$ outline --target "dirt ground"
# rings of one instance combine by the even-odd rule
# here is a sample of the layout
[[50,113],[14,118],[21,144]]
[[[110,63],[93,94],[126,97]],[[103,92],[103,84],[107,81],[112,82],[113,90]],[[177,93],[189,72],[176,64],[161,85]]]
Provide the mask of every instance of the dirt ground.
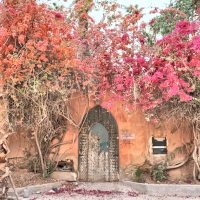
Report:
[[[56,191],[51,190],[47,192],[40,194],[32,194],[29,199],[30,200],[81,200],[134,200],[179,200],[184,199],[195,200],[200,198],[198,197],[185,196],[169,195],[163,196],[141,194],[133,190],[133,188],[124,184],[121,182],[109,182],[105,183],[77,183],[79,184],[75,185],[72,183],[68,183],[64,185]],[[24,197],[23,200],[27,200]]]
[[32,172],[24,172],[26,171],[21,172],[17,171],[19,172],[12,172],[11,175],[13,179],[14,183],[17,188],[19,188],[27,186],[35,185],[39,185],[47,183],[51,183],[59,181],[60,180],[56,180],[51,178],[44,178],[40,175],[42,174],[36,174]]
[[[176,196],[161,196],[147,195],[141,194],[124,185],[120,185],[119,187],[113,187],[112,183],[106,183],[107,185],[102,188],[97,184],[95,183],[66,183],[63,187],[59,188],[56,192],[52,190],[39,194],[35,193],[30,196],[28,200],[67,200],[65,199],[72,200],[129,200],[133,199],[138,200],[177,200],[186,199],[193,200],[200,199],[200,197],[180,196],[182,197]],[[33,185],[39,185],[47,183],[57,182],[58,180],[53,179],[49,178],[42,178],[41,174],[34,174],[33,172],[29,172],[22,170],[24,171],[18,171],[12,172],[12,177],[17,188]],[[194,182],[190,180],[186,181],[174,180],[176,181],[165,181],[162,183],[181,184],[194,184]],[[142,182],[151,183],[155,183],[160,184],[160,182],[156,182],[152,179],[150,175],[144,174],[145,178],[143,176]],[[20,200],[26,200],[27,198],[20,197]],[[116,185],[121,183],[117,181]],[[95,189],[95,184],[97,186]],[[92,184],[92,188],[91,185]]]
[[[56,180],[49,177],[44,179],[40,173],[29,172],[28,167],[27,169],[28,166],[24,160],[19,158],[17,159],[9,160],[9,166],[14,183],[17,188],[34,185],[39,185],[43,184],[48,183],[58,182],[60,180]],[[162,182],[156,180],[150,174],[148,166],[146,166],[143,170],[141,174],[139,174],[136,178],[136,174],[131,174],[133,175],[126,180],[129,180],[135,182],[143,183],[160,184],[200,184],[200,181],[195,181],[194,182],[193,177],[188,177],[187,179],[183,179],[179,180],[178,179],[172,180],[167,179],[162,181]],[[166,178],[168,178],[168,174],[165,174]]]
[[25,159],[20,157],[18,158],[12,158],[8,159],[8,166],[10,170],[12,178],[16,188],[19,188],[27,186],[35,185],[39,185],[43,184],[56,182],[60,180],[56,180],[49,177],[47,178],[43,178],[41,174],[42,173],[39,173],[29,172],[29,165],[27,159]]
[[[38,173],[28,172],[24,170],[22,171],[13,171],[11,174],[12,177],[15,185],[18,188],[34,185],[39,185],[43,184],[48,183],[58,182],[60,180],[53,179],[49,177],[50,178],[44,178]],[[152,180],[152,177],[148,174],[144,174],[142,178],[139,180],[134,179],[131,181],[144,183],[159,184],[196,184],[200,184],[200,182],[199,181],[195,182],[192,177],[184,180],[166,180],[162,182]]]

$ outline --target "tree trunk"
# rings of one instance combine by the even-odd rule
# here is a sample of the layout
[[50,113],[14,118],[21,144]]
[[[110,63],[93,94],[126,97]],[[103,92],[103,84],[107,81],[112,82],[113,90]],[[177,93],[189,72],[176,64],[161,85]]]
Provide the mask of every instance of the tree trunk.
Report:
[[36,143],[36,144],[38,151],[40,159],[42,170],[42,176],[45,177],[45,169],[44,162],[40,147],[38,140],[37,133],[37,131],[35,131],[34,135]]

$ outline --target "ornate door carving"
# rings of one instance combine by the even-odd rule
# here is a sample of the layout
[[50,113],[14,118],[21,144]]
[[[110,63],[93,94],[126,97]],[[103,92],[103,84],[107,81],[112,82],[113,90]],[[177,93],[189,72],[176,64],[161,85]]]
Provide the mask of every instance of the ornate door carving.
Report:
[[105,109],[98,105],[89,111],[84,123],[82,130],[79,136],[79,179],[82,181],[89,181],[93,182],[100,181],[115,181],[119,180],[118,169],[119,171],[119,166],[118,143],[118,130],[116,122],[113,116]]

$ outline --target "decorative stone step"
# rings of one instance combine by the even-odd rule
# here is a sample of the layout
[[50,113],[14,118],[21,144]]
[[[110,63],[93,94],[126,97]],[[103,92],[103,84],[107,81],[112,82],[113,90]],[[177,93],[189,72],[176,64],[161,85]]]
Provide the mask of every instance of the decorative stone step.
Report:
[[57,171],[55,171],[51,174],[51,178],[58,180],[68,181],[73,182],[73,181],[77,181],[77,174],[74,172]]

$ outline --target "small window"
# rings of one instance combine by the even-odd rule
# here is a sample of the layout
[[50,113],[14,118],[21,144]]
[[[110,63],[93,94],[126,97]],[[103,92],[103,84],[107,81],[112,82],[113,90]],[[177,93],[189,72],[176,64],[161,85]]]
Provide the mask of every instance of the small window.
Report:
[[156,138],[152,137],[152,142],[153,154],[167,154],[167,142],[166,137],[164,138]]

